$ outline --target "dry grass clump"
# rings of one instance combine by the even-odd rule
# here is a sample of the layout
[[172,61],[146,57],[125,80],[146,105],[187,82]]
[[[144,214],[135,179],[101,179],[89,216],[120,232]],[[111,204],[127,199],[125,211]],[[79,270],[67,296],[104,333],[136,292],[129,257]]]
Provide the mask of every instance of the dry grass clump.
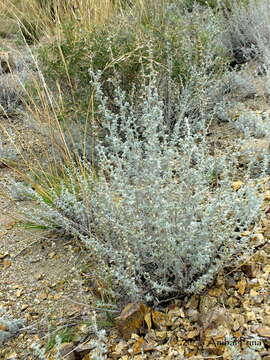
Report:
[[113,16],[115,7],[121,6],[121,2],[116,2],[109,0],[77,0],[72,2],[60,0],[27,0],[23,1],[19,0],[8,0],[0,4],[0,14],[16,21],[24,40],[31,44],[43,38],[49,39],[55,35],[61,33],[60,29],[62,25],[71,21],[75,21],[82,27],[90,29],[93,25],[104,23]]

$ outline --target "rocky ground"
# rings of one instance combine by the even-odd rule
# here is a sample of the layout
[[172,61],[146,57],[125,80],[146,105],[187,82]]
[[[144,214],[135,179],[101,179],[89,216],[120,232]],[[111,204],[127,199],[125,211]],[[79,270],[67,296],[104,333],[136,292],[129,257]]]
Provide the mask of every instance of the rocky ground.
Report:
[[[39,230],[31,231],[21,227],[16,215],[22,207],[33,212],[33,205],[23,200],[14,201],[3,195],[0,200],[0,312],[0,359],[10,360],[14,359],[57,359],[55,340],[57,334],[63,343],[59,347],[58,358],[70,360],[87,360],[101,358],[126,360],[131,359],[229,359],[270,360],[270,178],[266,177],[260,180],[260,190],[264,197],[261,222],[251,229],[255,234],[253,239],[257,249],[247,261],[237,268],[225,269],[218,277],[215,284],[200,295],[171,302],[167,307],[152,310],[143,304],[130,304],[115,321],[115,312],[106,312],[98,307],[97,302],[103,292],[91,277],[91,267],[94,263],[89,256],[89,252],[73,240],[62,239]],[[44,143],[42,137],[29,123],[22,111],[15,111],[9,119],[3,115],[1,119],[1,135],[4,140],[2,145],[5,151],[9,148],[11,140],[18,138],[18,151],[31,158],[32,154],[44,151]],[[247,72],[254,79],[252,87],[243,89],[243,93],[234,97],[234,105],[228,114],[229,118],[238,118],[242,109],[258,114],[267,113],[270,109],[260,78],[253,76],[254,69],[251,64]],[[214,148],[232,146],[239,138],[239,132],[226,123],[222,123],[212,129],[211,139]],[[250,156],[256,157],[263,151],[269,151],[269,140],[258,139],[243,144],[243,158]],[[14,174],[12,170],[2,164],[0,171],[0,181],[8,181]],[[49,350],[44,357],[35,355],[34,347],[44,346]],[[244,180],[239,172],[239,178],[231,184],[236,192]],[[106,336],[102,332],[97,339],[96,325],[100,329],[106,329]],[[10,135],[15,127],[17,134]],[[248,230],[241,236],[249,236]],[[19,67],[18,71],[24,71]]]

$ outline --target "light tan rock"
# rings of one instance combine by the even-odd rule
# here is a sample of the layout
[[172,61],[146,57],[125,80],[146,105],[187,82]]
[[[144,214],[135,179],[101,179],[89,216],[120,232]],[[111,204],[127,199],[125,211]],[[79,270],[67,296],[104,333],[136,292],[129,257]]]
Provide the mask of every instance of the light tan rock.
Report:
[[74,360],[76,359],[75,354],[73,350],[75,346],[74,345],[73,343],[64,343],[60,345],[60,350],[59,350],[61,359],[62,358],[65,358],[67,360]]
[[118,329],[122,337],[126,340],[128,340],[133,333],[137,333],[143,325],[145,316],[150,310],[147,306],[142,303],[129,303],[124,309],[120,315],[117,319],[116,318],[117,322]]
[[270,338],[270,327],[266,326],[261,326],[257,328],[256,331],[260,336]]

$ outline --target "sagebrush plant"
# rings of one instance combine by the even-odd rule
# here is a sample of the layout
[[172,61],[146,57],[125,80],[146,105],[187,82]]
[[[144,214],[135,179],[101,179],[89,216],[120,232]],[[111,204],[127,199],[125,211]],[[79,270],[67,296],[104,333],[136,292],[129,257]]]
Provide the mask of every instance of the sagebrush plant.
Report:
[[12,336],[16,335],[23,326],[24,321],[20,319],[14,319],[9,316],[5,314],[1,314],[0,319],[0,328],[1,326],[0,335],[0,345],[3,345],[5,341],[6,341],[12,337]]
[[224,19],[224,27],[226,30],[222,39],[223,44],[236,59],[238,63],[246,62],[255,57],[262,60],[266,67],[269,68],[270,30],[269,20],[270,12],[270,3],[266,0],[250,0],[245,3],[240,4],[237,2],[232,3],[231,10]]
[[[207,143],[207,132],[214,114],[215,100],[219,95],[219,74],[223,74],[223,61],[219,56],[218,38],[214,36],[216,17],[210,9],[198,7],[197,11],[206,16],[207,21],[200,21],[187,13],[173,1],[166,8],[167,19],[156,7],[143,8],[135,20],[135,27],[142,26],[141,35],[146,34],[135,60],[140,70],[134,76],[138,78],[130,82],[130,89],[123,85],[123,73],[120,68],[122,61],[127,61],[127,68],[133,51],[120,53],[117,59],[112,47],[122,45],[118,37],[109,41],[109,55],[105,62],[100,64],[107,39],[103,42],[99,61],[88,60],[89,47],[82,54],[82,63],[78,56],[84,40],[76,33],[71,48],[62,59],[64,68],[60,74],[66,72],[73,99],[89,93],[86,113],[65,122],[66,116],[59,120],[59,112],[65,115],[73,108],[76,113],[80,107],[75,100],[71,109],[63,96],[65,89],[55,77],[59,91],[57,96],[50,92],[40,70],[40,84],[36,87],[38,101],[31,95],[25,106],[53,138],[53,157],[48,156],[49,163],[40,162],[39,169],[30,164],[29,173],[22,176],[26,183],[13,183],[7,185],[11,197],[33,200],[36,204],[30,213],[28,208],[23,211],[22,218],[31,227],[48,229],[77,238],[85,244],[98,263],[93,275],[104,279],[104,298],[120,302],[141,300],[155,304],[172,297],[199,292],[212,281],[219,269],[233,262],[237,256],[246,256],[252,249],[250,242],[252,235],[241,237],[242,230],[251,230],[257,218],[261,201],[254,184],[245,179],[245,184],[237,191],[232,190],[231,183],[237,176],[234,160],[238,156],[229,149],[221,155],[212,155]],[[71,146],[67,138],[77,136],[75,126],[81,119],[84,123],[82,149],[73,138]],[[78,78],[75,72],[77,64],[71,69],[73,45],[78,46],[76,54],[80,65]],[[165,39],[156,42],[162,34],[156,28],[165,25]],[[179,25],[179,40],[173,31],[175,23]]]
[[[89,112],[89,104],[93,91],[89,83],[90,79],[88,69],[103,70],[102,75],[103,88],[106,95],[111,101],[110,106],[116,108],[113,102],[113,89],[108,80],[117,73],[120,79],[122,88],[128,93],[139,87],[142,80],[142,67],[149,62],[148,49],[152,43],[152,61],[158,73],[159,81],[159,92],[163,94],[165,103],[168,97],[169,82],[172,80],[184,87],[194,85],[192,91],[196,91],[199,79],[207,77],[207,85],[203,79],[200,86],[205,89],[211,88],[213,84],[219,82],[219,78],[226,68],[227,60],[219,40],[221,31],[217,15],[209,8],[195,5],[191,14],[184,6],[182,1],[159,1],[145,3],[126,9],[105,24],[86,28],[81,23],[73,22],[63,23],[61,37],[40,49],[40,57],[46,80],[50,84],[56,81],[62,90],[65,103],[65,112],[59,113],[59,119],[69,119],[83,121]],[[198,78],[193,81],[196,73]],[[197,112],[201,106],[197,106]]]
[[97,261],[96,276],[102,277],[107,285],[104,289],[108,296],[121,302],[142,300],[153,304],[173,296],[179,296],[200,291],[213,280],[219,269],[229,264],[243,251],[246,256],[252,248],[249,236],[243,237],[239,235],[244,229],[251,229],[258,216],[260,199],[253,184],[247,183],[236,192],[231,187],[234,171],[233,155],[229,153],[217,158],[210,155],[205,138],[206,130],[202,121],[201,130],[195,135],[186,115],[179,116],[173,131],[168,132],[168,127],[164,119],[164,105],[158,94],[157,75],[153,66],[146,75],[140,92],[133,102],[119,86],[115,83],[114,102],[120,111],[113,112],[102,90],[101,73],[89,72],[99,105],[97,110],[106,130],[104,139],[97,141],[95,148],[98,165],[96,169],[85,159],[81,160],[80,166],[67,169],[68,181],[59,182],[57,188],[47,186],[45,193],[37,186],[28,187],[22,184],[11,185],[39,204],[33,215],[26,210],[24,215],[30,222],[74,236],[83,241]]
[[244,134],[246,138],[250,138],[253,137],[258,138],[262,138],[267,137],[269,140],[270,136],[270,121],[269,114],[265,113],[257,113],[250,111],[245,111],[233,122],[234,126]]
[[[62,147],[66,153],[93,160],[93,122],[100,125],[95,127],[95,135],[103,136],[106,131],[103,127],[102,120],[97,113],[94,122],[92,115],[97,106],[94,96],[94,89],[90,82],[89,67],[93,70],[102,69],[102,82],[103,90],[109,100],[109,108],[115,112],[119,110],[113,99],[113,88],[110,79],[117,78],[129,97],[138,91],[148,64],[156,68],[158,92],[164,104],[165,120],[169,128],[173,128],[179,116],[188,115],[193,133],[201,129],[196,119],[204,119],[205,123],[209,122],[222,103],[221,80],[218,75],[223,73],[226,60],[222,58],[217,37],[218,33],[216,16],[211,10],[194,7],[194,13],[190,14],[176,2],[160,2],[147,4],[146,8],[132,9],[133,23],[129,21],[128,12],[120,16],[120,25],[112,22],[103,27],[98,26],[90,31],[70,23],[63,25],[63,38],[43,48],[40,76],[40,84],[36,81],[26,89],[27,93],[24,98],[33,118],[38,120],[38,128],[45,129],[44,123],[48,124],[51,132],[55,132],[54,141],[58,143],[58,150]],[[174,24],[178,24],[179,36],[174,35]],[[199,20],[202,11],[206,18],[202,24]],[[55,131],[60,126],[65,139]],[[48,83],[53,90],[51,93],[48,89]],[[161,25],[165,32],[160,31]],[[132,101],[137,101],[134,96]]]
[[22,102],[23,91],[20,84],[26,81],[29,77],[29,73],[25,70],[14,74],[0,74],[0,112],[10,112],[16,109]]
[[[223,10],[221,9],[231,10],[231,5],[232,7],[233,1],[231,0],[185,0],[185,5],[189,6],[192,10],[192,8],[194,5],[194,4],[198,3],[201,5],[208,6],[216,10]],[[249,1],[247,0],[239,0],[238,2],[242,4],[245,4]]]

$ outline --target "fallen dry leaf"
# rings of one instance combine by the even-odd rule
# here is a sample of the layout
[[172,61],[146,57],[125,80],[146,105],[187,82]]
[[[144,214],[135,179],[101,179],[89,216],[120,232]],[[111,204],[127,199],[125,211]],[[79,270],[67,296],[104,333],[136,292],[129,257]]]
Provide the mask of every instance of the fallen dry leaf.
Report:
[[256,296],[260,294],[256,291],[257,290],[252,289],[250,291],[250,295],[251,297],[255,297]]
[[167,339],[168,335],[168,332],[166,331],[155,331],[155,334],[157,341],[162,342]]
[[263,234],[266,239],[270,239],[270,228],[269,227],[265,229],[264,230]]
[[133,346],[133,352],[134,354],[138,354],[142,352],[142,348],[145,341],[143,341],[145,340],[141,337],[140,336]]
[[240,189],[244,184],[242,181],[235,181],[237,182],[233,182],[231,186],[234,191],[236,191]]
[[230,330],[221,325],[217,328],[213,329],[207,329],[204,333],[204,348],[208,350],[211,350],[214,354],[219,355],[223,354],[224,350],[224,346],[223,343],[226,338],[226,336],[230,334]]
[[48,298],[48,294],[45,292],[41,292],[41,293],[37,295],[37,298],[40,300],[46,300]]
[[28,304],[22,304],[20,310],[22,311],[26,310],[29,306]]
[[12,263],[11,260],[7,259],[5,259],[4,258],[3,263],[4,268],[6,268],[10,267]]
[[264,195],[264,200],[270,200],[270,191],[269,190],[265,192]]
[[216,307],[217,302],[217,298],[212,296],[207,295],[203,295],[202,297],[201,295],[199,306],[199,311],[201,314],[204,313],[209,313],[210,310],[214,308],[215,305]]
[[53,299],[56,300],[60,299],[63,295],[62,293],[57,293],[59,294],[53,295]]
[[268,273],[270,273],[270,265],[269,264],[263,267],[263,272]]
[[157,311],[152,311],[152,319],[153,325],[154,325],[156,329],[162,330],[162,329],[167,327],[167,324],[168,318],[167,314]]
[[211,296],[217,297],[221,296],[221,295],[223,292],[223,288],[221,287],[217,288],[217,287],[214,288],[209,290],[208,294]]
[[8,224],[6,224],[5,228],[8,230],[12,229],[18,222],[19,221],[13,221],[9,222]]
[[[85,343],[81,344],[76,347],[75,347],[74,351],[76,355],[76,357],[80,359],[84,356],[85,356],[89,355],[90,356],[90,353],[94,348],[94,345],[90,342],[89,343]],[[88,358],[91,359],[90,357]]]
[[13,353],[10,353],[5,356],[5,360],[13,360],[18,359],[18,354],[15,352],[11,352]]
[[18,297],[21,297],[23,290],[24,289],[18,289],[15,294],[17,298]]
[[2,324],[0,324],[0,331],[8,331],[8,327],[6,325]]
[[242,295],[245,293],[246,286],[247,284],[246,279],[241,279],[236,285],[237,290],[238,288],[238,292],[241,296]]
[[199,334],[199,332],[196,328],[195,330],[189,331],[187,334],[187,339],[192,339],[198,336]]
[[152,326],[152,319],[151,312],[150,312],[146,313],[146,314],[144,318],[145,322],[147,326],[148,330],[150,330]]
[[256,315],[253,311],[249,311],[247,312],[246,313],[246,319],[248,322],[251,321],[255,321],[256,319]]

